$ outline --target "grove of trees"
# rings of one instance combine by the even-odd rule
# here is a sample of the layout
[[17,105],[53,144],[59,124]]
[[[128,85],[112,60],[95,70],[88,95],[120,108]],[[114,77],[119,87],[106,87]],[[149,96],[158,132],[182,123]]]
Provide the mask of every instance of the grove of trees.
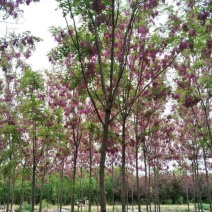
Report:
[[[212,188],[211,162],[212,134],[211,130],[212,66],[211,52],[212,48],[212,0],[181,0],[177,1],[159,0],[56,0],[59,8],[66,24],[65,28],[53,26],[50,30],[57,44],[48,54],[49,60],[53,67],[48,70],[35,70],[26,62],[41,39],[26,31],[21,34],[7,33],[0,38],[0,191],[0,204],[6,205],[6,211],[10,210],[13,204],[18,204],[20,212],[24,203],[29,202],[29,211],[34,212],[35,204],[39,204],[39,212],[41,212],[45,200],[47,204],[57,204],[60,212],[64,204],[71,204],[71,211],[74,212],[74,206],[79,199],[88,198],[90,212],[92,204],[99,205],[102,212],[106,212],[107,204],[121,203],[123,212],[127,211],[127,206],[133,202],[141,212],[141,204],[146,204],[146,211],[160,211],[160,204],[169,203],[186,203],[195,202],[195,210],[202,210],[202,203],[208,203],[212,212],[211,194]],[[15,20],[21,15],[20,4],[35,4],[28,0],[0,0],[0,21]]]

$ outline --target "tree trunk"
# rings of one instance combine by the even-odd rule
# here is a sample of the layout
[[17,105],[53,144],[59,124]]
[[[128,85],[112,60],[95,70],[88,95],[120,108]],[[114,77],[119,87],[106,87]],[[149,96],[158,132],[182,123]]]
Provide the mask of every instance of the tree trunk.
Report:
[[126,152],[125,154],[126,150],[125,137],[126,125],[125,127],[126,121],[126,116],[123,115],[122,126],[122,161],[121,178],[122,185],[121,188],[121,196],[122,208],[122,212],[125,212],[126,208],[126,185],[125,174],[126,158]]
[[10,211],[14,211],[12,210],[14,201],[15,185],[15,170],[13,170],[13,184],[12,189],[11,200]]
[[77,159],[78,151],[77,146],[74,153],[74,160],[73,173],[72,186],[71,201],[71,212],[75,212],[74,211],[75,197],[74,199],[75,195],[75,185],[76,171],[76,167]]
[[36,176],[36,165],[33,164],[32,180],[31,197],[31,212],[34,212],[35,200],[35,188],[36,178],[35,180]]
[[159,192],[159,185],[158,187],[159,179],[159,173],[158,169],[154,166],[154,174],[155,188],[155,199],[154,197],[155,205],[155,211],[160,212],[160,207]]
[[138,145],[136,145],[136,177],[137,191],[137,197],[138,211],[141,212],[141,208],[140,195],[140,189],[139,180],[139,176],[138,161]]
[[148,178],[147,167],[146,152],[145,147],[143,147],[144,161],[145,175],[145,192],[146,202],[145,200],[146,207],[146,211],[148,212],[149,210],[149,193],[150,187],[149,189],[147,178]]
[[[188,208],[188,211],[190,211],[189,200],[189,193],[188,186],[188,182],[186,182],[186,195]],[[186,181],[187,181],[187,180],[186,179]]]
[[151,211],[151,207],[152,193],[151,180],[150,170],[150,166],[150,164],[148,168],[149,168],[148,170],[149,180],[149,208],[150,210],[148,211]]
[[212,211],[211,196],[211,190],[210,192],[211,188],[210,190],[211,187],[209,182],[208,169],[207,164],[207,160],[206,155],[205,148],[203,148],[203,152],[204,164],[205,168],[206,180],[207,186],[208,198],[208,202],[210,207],[210,211]]
[[[80,168],[80,194],[79,195],[81,200],[83,201],[84,197],[83,199],[83,182],[82,169],[82,165]],[[82,212],[82,205],[81,207],[81,212]],[[83,205],[83,202],[82,203]]]
[[63,197],[63,191],[64,193],[63,188],[63,184],[64,170],[64,156],[62,159],[62,168],[60,178],[60,182],[59,195],[58,200],[59,198],[59,211],[61,212],[62,211]]
[[7,185],[6,200],[6,211],[8,212],[9,210],[10,196],[10,190],[11,178],[11,174],[9,174],[8,181],[7,180]]
[[115,207],[114,194],[114,170],[113,161],[112,164],[112,195],[113,205],[112,212],[114,212]]
[[109,130],[109,126],[110,112],[111,114],[110,110],[106,110],[105,120],[103,128],[103,136],[101,148],[100,165],[100,169],[99,174],[100,174],[99,178],[100,182],[100,198],[101,212],[106,212],[106,199],[105,182],[105,162],[106,158],[107,144]]
[[27,163],[24,163],[23,168],[22,174],[21,185],[21,194],[20,198],[19,211],[20,212],[22,211],[22,204],[24,201],[24,193],[25,195],[24,186],[24,172],[26,164]]
[[36,177],[36,163],[37,165],[36,160],[36,139],[37,141],[36,134],[36,121],[33,120],[33,141],[32,139],[33,145],[32,153],[33,155],[33,161],[32,176],[31,191],[31,212],[34,212],[35,200],[35,193]]
[[89,200],[88,205],[88,212],[91,212],[91,203],[92,187],[92,137],[90,135],[92,134],[89,134],[89,148],[90,146],[89,153],[89,161],[90,159],[89,164],[89,187],[88,202]]
[[44,171],[41,182],[41,190],[39,204],[39,212],[42,212],[42,204],[43,196],[43,192],[44,188],[43,190],[44,181],[46,173],[46,169],[45,167]]
[[[97,208],[97,212],[99,212],[99,193],[98,188],[99,190],[98,184],[96,184],[96,189],[97,193],[96,196],[97,194],[96,200]],[[98,173],[97,172],[96,181],[98,181],[99,175],[98,177]]]

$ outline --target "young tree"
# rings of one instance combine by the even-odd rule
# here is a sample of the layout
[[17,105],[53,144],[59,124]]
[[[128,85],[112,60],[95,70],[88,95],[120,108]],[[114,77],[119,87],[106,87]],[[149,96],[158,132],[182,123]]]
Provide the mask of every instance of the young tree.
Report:
[[[141,94],[146,87],[169,66],[175,57],[175,50],[170,53],[162,53],[163,49],[163,39],[150,32],[149,29],[154,23],[153,19],[158,14],[155,8],[158,6],[157,1],[135,1],[123,2],[114,0],[110,1],[105,0],[99,1],[81,1],[59,0],[59,6],[62,10],[67,23],[67,29],[63,30],[54,28],[52,31],[59,45],[50,54],[50,60],[54,63],[59,60],[65,60],[68,70],[72,69],[76,78],[76,83],[83,83],[92,102],[99,120],[103,127],[103,132],[101,145],[100,166],[100,188],[101,210],[106,212],[106,196],[104,182],[106,153],[108,144],[109,126],[117,110],[115,107],[118,97],[117,95],[122,93],[126,86],[131,86],[133,82],[129,80],[131,79],[140,84],[144,78],[143,86],[139,88],[134,96],[122,105],[122,112],[132,105],[132,104]],[[135,68],[138,72],[137,79],[130,77],[130,71]],[[146,72],[146,78],[141,75],[144,68]],[[160,59],[156,59],[156,55],[160,55]],[[127,78],[128,84],[124,83]]]

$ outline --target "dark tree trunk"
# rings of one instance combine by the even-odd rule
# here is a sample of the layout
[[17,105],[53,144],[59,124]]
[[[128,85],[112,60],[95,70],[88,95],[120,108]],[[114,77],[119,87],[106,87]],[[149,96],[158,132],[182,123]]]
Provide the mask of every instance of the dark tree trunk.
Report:
[[10,211],[9,210],[10,196],[11,182],[11,174],[9,174],[8,181],[7,180],[7,185],[6,200],[6,212]]
[[146,151],[145,147],[143,147],[144,160],[145,174],[145,192],[146,202],[145,200],[146,207],[146,211],[148,212],[149,210],[149,201],[150,203],[149,198],[149,193],[150,189],[148,183],[148,179],[147,166]]
[[43,188],[45,176],[46,174],[46,169],[45,167],[44,171],[41,182],[41,190],[39,204],[39,212],[42,212],[42,207],[43,193],[44,188]]
[[126,158],[126,152],[125,154],[126,150],[125,137],[126,125],[125,127],[126,121],[126,116],[123,115],[122,126],[122,161],[121,178],[122,185],[121,188],[121,194],[122,208],[122,212],[125,212],[126,208],[126,183],[125,176],[126,178],[125,174]]
[[77,154],[78,156],[78,147],[76,147],[74,154],[74,160],[73,173],[72,186],[71,201],[71,212],[74,212],[75,198],[74,199],[75,195],[75,186],[76,172]]
[[203,148],[203,152],[204,164],[205,168],[206,180],[207,187],[208,197],[208,202],[210,207],[210,211],[212,211],[211,196],[211,188],[209,180],[208,170],[207,163],[207,159],[206,155],[205,148]]
[[106,199],[105,182],[105,163],[106,157],[107,143],[109,130],[109,126],[110,112],[111,114],[110,110],[106,110],[105,120],[103,128],[103,136],[101,148],[100,166],[100,172],[99,170],[100,177],[99,175],[100,185],[100,198],[101,212],[106,212]]
[[59,194],[58,198],[59,206],[59,211],[61,212],[62,210],[63,200],[63,196],[64,190],[63,185],[64,171],[64,159],[65,159],[63,156],[62,161],[62,168],[60,176],[60,183]]
[[91,212],[91,199],[92,195],[91,197],[92,193],[92,138],[93,140],[92,136],[90,136],[92,134],[89,134],[89,148],[90,148],[89,151],[89,187],[88,202],[89,200],[88,204],[89,202],[88,207],[88,212]]
[[136,177],[137,191],[137,200],[138,208],[139,212],[141,212],[141,208],[140,193],[140,189],[139,180],[139,176],[138,161],[138,145],[136,145]]
[[34,212],[35,200],[35,191],[36,177],[36,165],[33,165],[32,180],[31,196],[31,212]]

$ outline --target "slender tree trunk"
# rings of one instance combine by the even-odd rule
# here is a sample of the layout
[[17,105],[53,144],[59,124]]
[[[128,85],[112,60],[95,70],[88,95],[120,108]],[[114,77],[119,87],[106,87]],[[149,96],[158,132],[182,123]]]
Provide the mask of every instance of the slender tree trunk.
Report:
[[43,188],[45,176],[46,174],[46,169],[45,167],[44,171],[41,182],[41,190],[39,204],[39,212],[42,212],[42,207],[43,193],[44,188]]
[[84,199],[83,196],[83,182],[82,169],[82,165],[80,168],[80,195],[78,195],[82,198],[80,198],[82,202],[81,208],[81,212],[82,212],[82,207]]
[[211,196],[211,190],[210,192],[211,188],[209,181],[208,169],[207,164],[207,160],[206,155],[205,148],[203,148],[203,152],[204,164],[205,168],[206,180],[207,187],[208,197],[208,202],[210,207],[210,211],[212,211]]
[[74,158],[73,173],[72,186],[71,201],[71,212],[74,212],[74,207],[75,201],[74,203],[75,199],[75,185],[76,171],[77,156],[78,154],[78,148],[76,147],[74,154]]
[[[35,200],[35,193],[36,177],[36,167],[37,169],[36,164],[37,164],[36,159],[36,139],[37,141],[36,132],[36,121],[33,120],[33,154],[32,152],[33,156],[33,160],[32,175],[31,191],[31,212],[34,212]],[[34,109],[33,110],[34,112]]]
[[[11,199],[12,199],[10,195],[12,195],[11,190],[12,173],[12,170],[9,170],[8,176],[7,187],[6,203],[6,210],[7,212],[9,211],[10,203]],[[10,135],[9,143],[9,147],[12,151],[13,153],[13,143]],[[9,163],[11,163],[12,159],[12,155],[10,155],[9,158]]]
[[24,172],[26,164],[25,162],[24,164],[22,173],[21,186],[21,194],[20,199],[19,212],[23,211],[22,210],[22,204],[24,201],[24,197],[25,193],[24,188]]
[[[98,190],[99,188],[97,183],[96,185],[97,196],[96,200],[97,208],[97,212],[99,212],[99,191]],[[97,175],[96,181],[98,181],[99,175],[98,177],[98,172]]]
[[114,190],[114,170],[113,161],[112,164],[112,197],[113,203],[113,207],[112,211],[114,212],[115,207],[115,203],[114,198],[115,197]]
[[151,181],[151,180],[150,165],[149,167],[148,173],[149,175],[149,208],[151,212],[151,208],[152,194]]
[[121,188],[121,194],[122,208],[122,212],[125,212],[126,208],[126,183],[125,176],[126,178],[125,174],[126,158],[126,152],[125,154],[126,150],[125,138],[126,124],[126,117],[127,116],[123,115],[122,124],[122,161],[121,178],[122,185]]
[[133,191],[134,193],[133,188],[133,184],[131,190],[131,195],[132,207],[132,211],[134,211],[134,204]]
[[158,169],[156,169],[155,165],[154,168],[154,174],[155,188],[155,199],[154,197],[155,205],[155,211],[160,212],[160,207],[159,194],[158,179],[159,176]]
[[106,212],[106,199],[105,182],[105,165],[106,155],[107,145],[109,129],[109,126],[110,112],[111,114],[110,110],[106,110],[105,120],[103,128],[103,136],[101,148],[100,165],[100,169],[99,174],[100,174],[99,178],[100,184],[100,198],[101,212]]
[[13,172],[13,184],[12,189],[11,200],[10,211],[14,211],[12,210],[14,201],[14,196],[15,190],[14,192],[15,188],[15,169]]
[[190,211],[189,200],[189,195],[188,182],[186,182],[186,195],[188,208],[188,211]]
[[139,180],[139,176],[138,161],[138,145],[136,145],[136,178],[137,192],[137,200],[138,208],[139,212],[141,212],[141,208],[140,197],[140,189]]
[[147,178],[148,180],[147,165],[146,155],[146,151],[145,147],[143,147],[144,161],[145,175],[145,191],[146,201],[145,200],[146,207],[146,211],[148,212],[149,210],[149,206],[148,208],[149,204],[149,190],[150,190],[148,185],[148,181]]
[[[129,191],[129,187],[128,178],[126,181],[126,200],[127,212],[129,208],[129,200],[128,202],[129,197],[128,193]],[[126,171],[127,173],[127,170]]]
[[197,200],[196,195],[196,179],[195,175],[196,177],[195,164],[195,160],[193,157],[192,166],[192,170],[193,174],[192,172],[193,187],[193,196],[194,202],[195,212],[197,210],[196,203],[196,198]]
[[8,181],[7,180],[7,185],[6,200],[6,212],[10,211],[9,210],[10,196],[10,189],[11,185],[10,187],[11,183],[11,174],[9,174]]
[[89,153],[89,191],[88,202],[89,200],[88,208],[88,212],[91,212],[91,203],[92,187],[92,137],[90,135],[92,134],[89,134],[89,148],[90,146]]
[[32,178],[32,182],[31,195],[31,212],[34,212],[35,200],[35,191],[36,177],[36,165],[33,164]]
[[60,181],[59,196],[58,198],[59,202],[59,211],[61,212],[62,211],[63,199],[64,188],[63,185],[64,171],[64,159],[65,159],[63,156],[62,161],[62,168],[60,176]]
[[201,211],[203,210],[202,205],[202,199],[200,189],[201,191],[200,186],[202,185],[200,185],[199,170],[198,160],[198,156],[196,153],[196,175],[197,187],[196,185],[197,191],[198,205],[198,210],[202,210]]

